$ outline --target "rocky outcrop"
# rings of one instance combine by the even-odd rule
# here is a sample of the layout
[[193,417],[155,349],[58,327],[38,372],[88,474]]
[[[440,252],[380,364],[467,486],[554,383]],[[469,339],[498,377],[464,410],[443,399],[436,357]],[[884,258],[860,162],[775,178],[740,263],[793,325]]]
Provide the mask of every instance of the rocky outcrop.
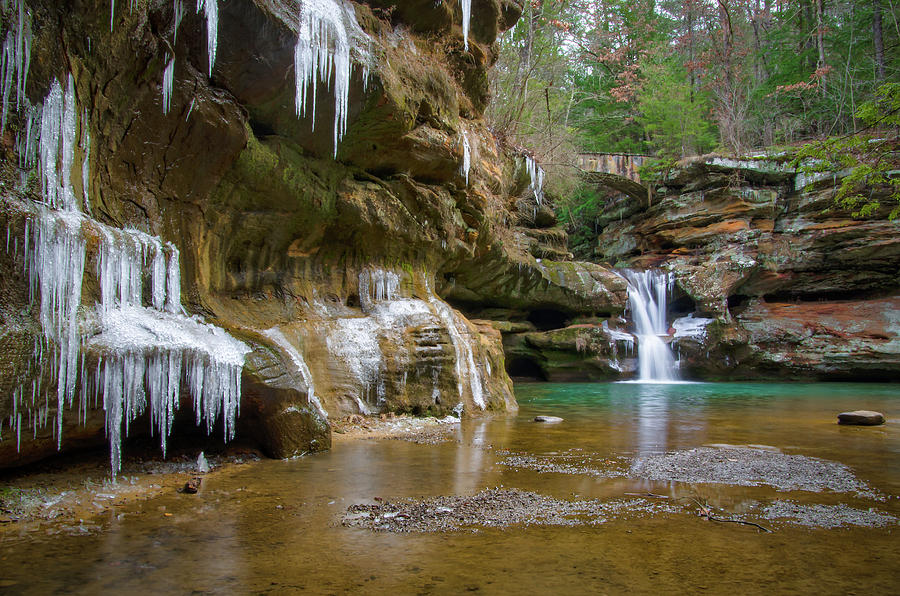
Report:
[[[52,421],[59,415],[55,399],[33,406],[56,390],[40,347],[39,296],[28,295],[26,232],[46,198],[27,156],[28,105],[40,106],[56,80],[64,90],[71,74],[79,135],[70,161],[55,168],[60,173],[71,164],[71,192],[90,197],[81,208],[92,229],[137,230],[179,249],[183,309],[226,331],[250,349],[244,361],[238,433],[258,440],[273,456],[286,456],[330,446],[330,417],[387,410],[426,413],[509,411],[516,408],[497,326],[475,319],[495,308],[511,324],[538,320],[537,327],[560,327],[585,315],[616,316],[624,309],[624,283],[602,266],[572,263],[551,211],[535,203],[522,157],[497,143],[480,118],[487,101],[487,70],[495,59],[495,36],[516,22],[522,7],[512,0],[473,0],[468,49],[464,49],[461,13],[453,4],[334,2],[347,39],[330,30],[326,51],[337,54],[346,41],[351,63],[346,105],[335,101],[337,74],[306,97],[306,112],[295,114],[295,46],[302,29],[301,4],[291,0],[233,0],[219,3],[216,24],[190,6],[179,24],[170,0],[154,0],[131,10],[119,5],[111,19],[109,2],[64,3],[34,0],[23,11],[34,34],[24,103],[10,111],[4,139],[4,197],[0,219],[9,231],[11,249],[3,254],[1,357],[12,364],[0,374],[0,414],[5,422],[0,443],[0,468],[36,459],[57,450]],[[90,347],[103,325],[82,326],[84,362],[74,404],[84,399],[84,414],[64,412],[62,450],[104,441],[103,397],[89,371],[101,356]],[[105,245],[101,233],[84,232],[86,257],[78,320],[88,320],[101,299],[102,273],[94,268]],[[190,386],[182,386],[182,416],[190,418]],[[131,433],[147,428],[147,413],[131,423]],[[16,24],[14,2],[2,22]],[[334,122],[346,108],[346,132]],[[150,280],[145,277],[144,303],[149,302]]]
[[895,313],[900,305],[900,240],[897,222],[886,220],[887,210],[869,219],[856,219],[836,208],[833,199],[839,175],[810,181],[778,161],[700,158],[676,167],[656,188],[652,205],[623,197],[609,204],[610,214],[598,237],[596,252],[600,261],[639,268],[660,267],[675,273],[676,286],[673,298],[674,345],[688,374],[699,378],[872,379],[894,379],[900,367],[900,327]]

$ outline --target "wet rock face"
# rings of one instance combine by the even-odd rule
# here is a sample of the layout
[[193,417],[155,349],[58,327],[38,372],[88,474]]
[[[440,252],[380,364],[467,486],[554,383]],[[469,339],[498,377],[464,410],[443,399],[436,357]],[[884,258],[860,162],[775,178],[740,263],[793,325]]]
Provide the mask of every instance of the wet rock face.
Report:
[[[354,64],[348,83],[347,130],[334,151],[335,87],[318,82],[315,113],[295,114],[294,50],[298,34],[298,2],[283,0],[233,0],[219,3],[217,56],[210,77],[208,22],[189,5],[179,27],[170,0],[155,0],[131,11],[119,1],[111,28],[109,2],[63,3],[39,0],[28,3],[34,34],[27,95],[32,104],[40,104],[52,82],[73,76],[78,115],[93,139],[87,168],[92,218],[116,228],[132,227],[173,243],[181,252],[182,305],[251,346],[244,367],[239,433],[255,437],[272,456],[287,456],[330,446],[330,418],[367,410],[443,414],[460,407],[469,413],[515,410],[499,331],[488,323],[472,323],[446,301],[472,315],[488,306],[521,311],[523,321],[539,310],[559,312],[565,319],[622,312],[625,286],[603,266],[569,263],[563,235],[548,212],[538,218],[519,211],[531,198],[523,158],[498,145],[480,118],[487,101],[487,70],[495,59],[493,41],[522,14],[517,1],[474,0],[467,50],[463,48],[459,7],[448,3],[354,4],[351,57]],[[14,365],[0,373],[0,388],[32,382],[24,365],[40,332],[19,256],[3,255],[3,328],[0,351]],[[65,417],[63,449],[78,438],[86,445],[103,443],[103,411],[92,406],[86,426],[77,425],[77,415]],[[50,425],[45,433],[22,432],[22,450],[39,456],[56,451]],[[4,199],[0,214],[14,239],[24,242],[24,217]],[[99,290],[97,276],[86,268],[82,313],[92,309]],[[17,155],[5,142],[4,189],[15,188]],[[362,286],[375,273],[399,278],[399,288],[378,296],[376,285]],[[164,70],[175,56],[170,111],[163,112]],[[341,339],[361,330],[365,344],[341,359]],[[40,200],[39,184],[14,194],[26,205]],[[10,114],[7,139],[22,131],[24,115]],[[471,148],[470,168],[463,173],[463,138]],[[0,400],[0,413],[7,417],[12,409],[6,394]],[[88,260],[96,258],[97,244],[87,243]],[[6,426],[0,448],[11,447]],[[71,176],[80,193],[81,171]]]
[[885,212],[872,219],[856,220],[833,207],[834,188],[831,179],[806,188],[783,163],[715,159],[701,159],[677,168],[663,181],[650,207],[625,198],[609,208],[626,216],[620,221],[609,217],[598,238],[597,253],[603,260],[638,267],[663,267],[675,273],[677,282],[674,299],[683,301],[682,315],[693,310],[695,316],[716,320],[699,336],[674,339],[689,375],[711,378],[800,378],[815,379],[894,378],[897,368],[896,347],[900,334],[894,315],[900,285],[895,271],[900,270],[900,246],[896,222],[887,221]]

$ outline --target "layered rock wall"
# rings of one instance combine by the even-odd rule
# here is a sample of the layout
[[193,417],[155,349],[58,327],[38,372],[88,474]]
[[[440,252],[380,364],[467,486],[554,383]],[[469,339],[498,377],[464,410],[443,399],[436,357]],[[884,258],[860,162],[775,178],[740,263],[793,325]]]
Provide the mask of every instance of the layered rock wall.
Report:
[[[83,217],[112,228],[140,231],[180,250],[181,302],[187,312],[221,328],[252,349],[244,361],[238,435],[255,438],[274,456],[286,456],[330,446],[330,418],[360,412],[400,411],[440,415],[516,409],[497,325],[468,319],[446,301],[473,315],[489,306],[514,311],[522,320],[544,310],[575,316],[583,312],[621,313],[625,286],[601,266],[557,264],[544,258],[568,258],[558,234],[542,223],[522,156],[497,144],[480,117],[487,101],[487,71],[497,56],[496,35],[516,22],[522,7],[512,0],[474,0],[466,48],[460,7],[454,3],[298,2],[291,0],[206,0],[218,8],[216,17],[179,1],[149,0],[128,5],[98,1],[19,0],[8,7],[2,22],[12,31],[20,3],[33,35],[25,98],[10,110],[4,138],[4,195],[0,220],[8,229],[12,248],[2,255],[2,357],[11,364],[0,373],[1,466],[19,465],[56,451],[54,418],[63,415],[61,450],[104,441],[103,395],[89,373],[102,357],[88,347],[98,328],[80,323],[84,357],[75,405],[60,414],[52,398],[54,377],[40,351],[39,297],[28,293],[26,227],[34,225],[47,198],[24,149],[30,106],[41,106],[54,82],[72,79],[80,136],[71,159],[55,169],[68,172],[74,196],[88,195]],[[324,10],[330,22],[323,52],[351,59],[346,104],[336,101],[337,70],[305,97],[306,113],[297,114],[297,42],[304,37],[302,10]],[[92,266],[106,241],[84,231],[86,258],[78,321],[88,320],[99,301],[103,275]],[[184,403],[174,425],[193,422]],[[146,428],[146,414],[130,425],[132,434]],[[333,123],[342,109],[346,114],[346,131]]]
[[[668,269],[676,275],[676,292],[672,297],[673,341],[686,375],[706,379],[801,379],[894,380],[900,370],[900,327],[897,312],[900,289],[900,223],[886,219],[888,209],[869,219],[856,219],[836,207],[833,198],[841,179],[837,174],[810,181],[783,162],[702,158],[678,166],[656,187],[652,204],[625,197],[611,203],[597,242],[597,259],[621,266]],[[886,189],[871,188],[875,194]]]

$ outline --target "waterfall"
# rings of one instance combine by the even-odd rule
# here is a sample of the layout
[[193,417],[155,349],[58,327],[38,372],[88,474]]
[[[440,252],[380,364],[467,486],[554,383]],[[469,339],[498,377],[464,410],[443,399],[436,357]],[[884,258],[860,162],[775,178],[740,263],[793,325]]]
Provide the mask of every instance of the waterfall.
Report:
[[623,274],[628,283],[628,306],[634,321],[635,334],[638,340],[639,382],[673,382],[678,380],[673,354],[669,346],[661,337],[668,335],[667,315],[667,298],[673,279],[669,273],[649,270],[641,272],[625,270]]

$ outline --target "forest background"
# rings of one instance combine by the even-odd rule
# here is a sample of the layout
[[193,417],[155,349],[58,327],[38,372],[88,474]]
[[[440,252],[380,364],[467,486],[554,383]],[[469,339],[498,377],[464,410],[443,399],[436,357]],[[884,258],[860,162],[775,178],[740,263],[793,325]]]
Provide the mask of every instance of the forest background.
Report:
[[900,117],[900,29],[897,0],[534,0],[527,2],[522,18],[501,40],[501,54],[491,82],[494,100],[487,115],[496,137],[533,155],[547,172],[547,188],[562,222],[567,225],[575,246],[591,240],[593,224],[604,197],[584,187],[573,165],[577,152],[628,153],[658,156],[651,169],[658,171],[683,158],[710,152],[737,156],[776,155],[813,169],[851,172],[837,200],[860,217],[881,213],[882,206],[858,191],[865,186],[893,184],[891,216],[900,216],[900,176],[895,175]]

